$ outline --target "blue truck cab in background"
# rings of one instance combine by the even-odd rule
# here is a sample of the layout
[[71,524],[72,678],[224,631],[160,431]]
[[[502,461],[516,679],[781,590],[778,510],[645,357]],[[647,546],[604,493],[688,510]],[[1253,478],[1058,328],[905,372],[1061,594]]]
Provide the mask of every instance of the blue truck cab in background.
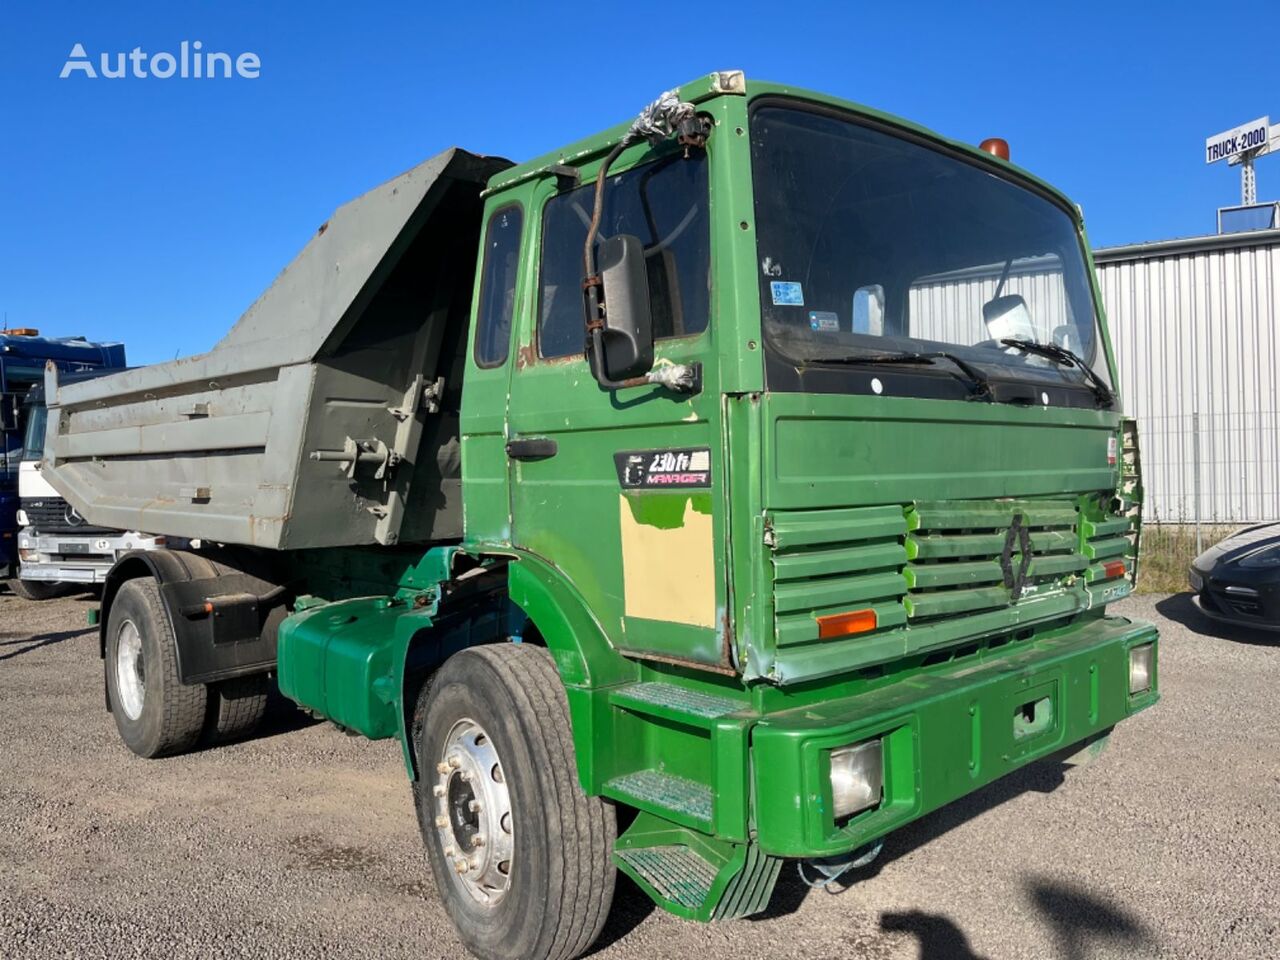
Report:
[[126,366],[124,344],[111,342],[90,342],[81,337],[48,338],[39,336],[37,330],[21,329],[17,330],[0,330],[0,579],[17,576],[17,546],[18,472],[23,450],[25,427],[24,400],[30,387],[43,380],[46,363],[53,362],[59,370],[71,372],[95,369],[114,369]]

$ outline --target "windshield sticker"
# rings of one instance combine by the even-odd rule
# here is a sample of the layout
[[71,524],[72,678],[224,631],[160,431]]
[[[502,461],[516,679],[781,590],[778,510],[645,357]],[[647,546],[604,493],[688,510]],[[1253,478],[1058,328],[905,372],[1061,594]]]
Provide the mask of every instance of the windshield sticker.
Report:
[[804,302],[802,286],[800,282],[780,281],[774,281],[770,283],[773,305],[803,306]]
[[646,451],[627,451],[615,453],[614,457],[620,483],[624,490],[653,489],[707,488],[711,487],[711,477],[709,448],[683,448]]
[[818,332],[840,332],[838,313],[828,311],[809,311],[809,319],[811,330]]

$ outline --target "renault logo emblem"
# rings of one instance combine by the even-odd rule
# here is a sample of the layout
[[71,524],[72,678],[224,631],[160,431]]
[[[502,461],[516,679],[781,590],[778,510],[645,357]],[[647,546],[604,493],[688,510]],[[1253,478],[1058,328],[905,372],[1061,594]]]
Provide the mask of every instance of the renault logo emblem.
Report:
[[[1011,592],[1011,602],[1018,601],[1025,586],[1032,557],[1032,549],[1029,530],[1024,524],[1022,513],[1015,513],[1006,535],[1000,561],[1004,584]],[[1013,560],[1015,550],[1021,558],[1015,571]]]

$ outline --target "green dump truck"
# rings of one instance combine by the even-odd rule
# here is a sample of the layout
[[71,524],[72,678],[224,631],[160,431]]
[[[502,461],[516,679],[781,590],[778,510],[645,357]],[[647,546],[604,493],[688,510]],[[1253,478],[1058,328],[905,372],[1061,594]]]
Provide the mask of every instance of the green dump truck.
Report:
[[785,860],[830,877],[866,859],[888,833],[1033,761],[1099,745],[1114,725],[1158,700],[1155,629],[1105,612],[1134,581],[1141,493],[1134,432],[1122,417],[1115,365],[1079,211],[1059,193],[998,155],[839,99],[718,72],[663,96],[633,121],[521,165],[452,149],[340,208],[216,347],[205,355],[61,386],[50,370],[45,477],[91,523],[195,540],[192,550],[156,550],[122,557],[106,582],[100,617],[107,702],[126,745],[148,758],[246,732],[260,715],[271,678],[288,698],[351,732],[400,742],[436,887],[467,946],[483,958],[576,957],[593,943],[607,915],[619,869],[669,912],[704,922],[746,916],[764,909]]

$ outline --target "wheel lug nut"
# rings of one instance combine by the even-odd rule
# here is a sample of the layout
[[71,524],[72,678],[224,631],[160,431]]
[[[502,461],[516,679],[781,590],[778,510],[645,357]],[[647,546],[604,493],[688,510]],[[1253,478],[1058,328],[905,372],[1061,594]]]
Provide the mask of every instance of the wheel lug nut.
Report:
[[458,858],[455,862],[455,871],[460,874],[466,873],[470,866],[469,862],[462,858]]
[[485,838],[483,834],[476,834],[473,838],[473,846],[477,847],[483,847],[485,843]]
[[476,800],[473,800],[468,803],[469,812],[476,813],[480,812],[482,810],[482,806],[480,802]]
[[438,773],[443,775],[450,773],[452,768],[450,766],[447,762],[441,761],[443,762],[438,763],[436,768]]
[[444,849],[444,853],[447,858],[453,858],[456,852],[455,848],[452,846],[446,846]]
[[470,870],[474,870],[478,869],[478,860],[474,859],[467,860],[467,868]]
[[448,767],[455,770],[460,767],[460,759],[456,756],[450,756],[447,760]]
[[436,827],[443,828],[449,826],[450,821],[448,817],[444,815],[436,816],[435,823]]
[[446,792],[445,787],[442,785],[438,784],[433,787],[433,795],[438,798],[444,796]]

